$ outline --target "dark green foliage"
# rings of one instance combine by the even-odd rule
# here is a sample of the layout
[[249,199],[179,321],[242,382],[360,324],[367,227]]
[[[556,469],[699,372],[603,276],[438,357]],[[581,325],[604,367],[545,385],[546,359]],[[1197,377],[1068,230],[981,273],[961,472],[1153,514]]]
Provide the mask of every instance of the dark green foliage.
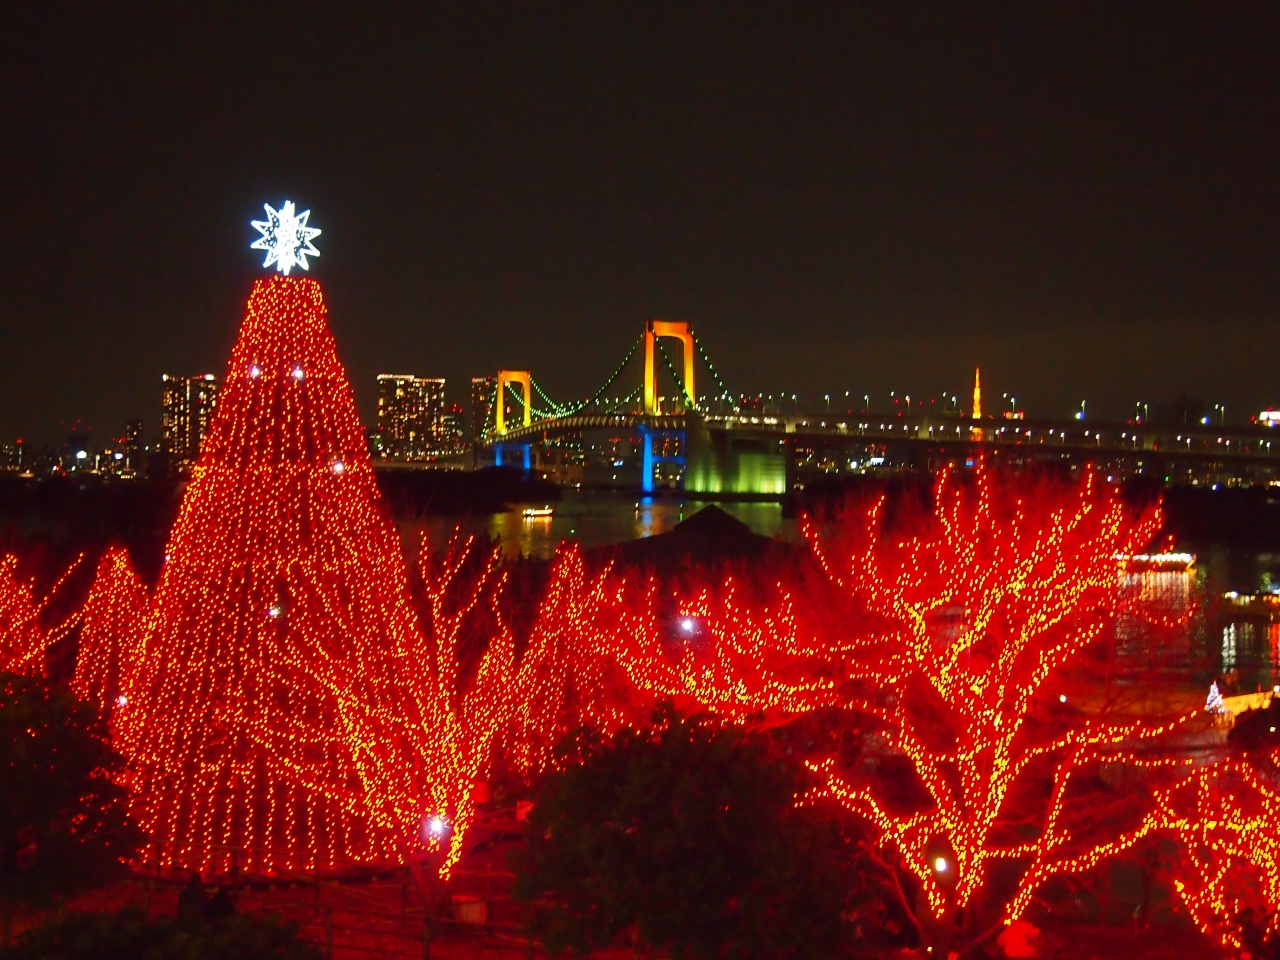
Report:
[[642,944],[688,960],[829,957],[848,954],[852,927],[841,918],[853,889],[845,845],[833,823],[812,807],[795,808],[795,797],[805,789],[806,773],[799,765],[773,758],[767,742],[701,718],[682,719],[668,706],[658,711],[648,732],[623,731],[610,740],[588,731],[576,734],[559,747],[558,770],[547,777],[527,823],[526,842],[516,856],[516,897],[539,904],[534,921],[550,950],[586,953],[634,932]]
[[42,679],[0,673],[0,910],[45,907],[59,897],[69,897],[99,886],[122,872],[144,837],[126,816],[126,790],[113,780],[124,764],[108,743],[106,725],[96,709]]
[[213,923],[180,921],[171,917],[148,920],[139,909],[130,908],[114,914],[70,914],[63,919],[27,931],[11,950],[0,949],[0,960],[231,960],[318,960],[320,949],[297,939],[296,926],[273,919],[240,915],[217,920]]
[[1249,906],[1236,917],[1236,921],[1240,928],[1241,938],[1250,956],[1256,960],[1280,960],[1280,935],[1270,933],[1270,922],[1273,918],[1262,911]]

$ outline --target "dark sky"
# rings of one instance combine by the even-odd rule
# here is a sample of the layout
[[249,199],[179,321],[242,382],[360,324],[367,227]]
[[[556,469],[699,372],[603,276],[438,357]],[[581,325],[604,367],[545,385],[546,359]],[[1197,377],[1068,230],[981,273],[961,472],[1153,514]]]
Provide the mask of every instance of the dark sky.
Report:
[[1280,400],[1280,6],[1239,2],[1195,5],[1109,2],[1091,4],[564,4],[245,4],[228,14],[221,4],[7,4],[0,27],[0,438],[60,439],[62,421],[82,417],[104,439],[137,414],[156,423],[161,372],[222,371],[262,255],[247,249],[262,202],[289,198],[312,209],[322,255],[314,264],[365,420],[372,419],[373,375],[386,370],[448,376],[456,400],[464,378],[502,366],[527,368],[556,395],[570,399],[602,381],[650,316],[692,319],[732,389],[819,394],[964,391],[978,362],[988,392],[1014,392],[1033,414],[1068,414],[1083,397],[1101,414],[1185,391],[1243,414]]

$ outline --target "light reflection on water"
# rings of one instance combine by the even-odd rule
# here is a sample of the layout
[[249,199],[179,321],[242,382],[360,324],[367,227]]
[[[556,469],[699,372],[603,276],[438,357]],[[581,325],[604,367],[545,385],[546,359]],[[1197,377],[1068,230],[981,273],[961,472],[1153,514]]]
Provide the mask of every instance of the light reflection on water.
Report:
[[1204,685],[1216,679],[1227,695],[1267,689],[1280,682],[1280,604],[1264,594],[1242,595],[1221,590],[1222,565],[1210,558],[1191,570],[1152,570],[1121,575],[1121,590],[1151,613],[1185,621],[1170,633],[1150,629],[1138,618],[1123,615],[1116,624],[1117,656],[1122,672],[1143,682],[1162,679]]
[[[1176,683],[1197,682],[1197,657],[1194,630],[1190,620],[1196,597],[1196,572],[1192,569],[1152,569],[1120,570],[1118,592],[1127,605],[1142,613],[1121,613],[1115,624],[1115,662],[1117,679],[1149,684],[1153,680]],[[1152,629],[1151,617],[1181,624],[1170,630]]]
[[[557,543],[574,540],[587,549],[665,533],[707,505],[703,502],[670,498],[640,498],[608,492],[566,490],[550,517],[524,517],[522,508],[546,504],[511,504],[512,510],[490,516],[463,517],[439,516],[402,524],[402,533],[415,540],[424,531],[433,544],[443,544],[457,527],[469,534],[488,536],[501,544],[505,555],[547,559],[553,556]],[[795,522],[782,516],[781,504],[774,502],[720,503],[716,506],[748,525],[754,532],[771,537],[795,538]]]

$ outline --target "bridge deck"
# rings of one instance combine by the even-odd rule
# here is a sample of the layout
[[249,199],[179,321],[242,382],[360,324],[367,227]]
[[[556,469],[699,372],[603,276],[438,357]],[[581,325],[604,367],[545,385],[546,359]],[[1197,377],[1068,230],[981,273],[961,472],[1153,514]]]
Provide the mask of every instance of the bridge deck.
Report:
[[[919,418],[833,417],[744,415],[714,416],[699,418],[710,432],[826,443],[839,439],[857,442],[940,446],[959,450],[980,447],[1023,447],[1046,453],[1055,449],[1065,456],[1101,454],[1280,464],[1280,435],[1265,427],[1218,429],[1201,426],[1181,428],[1115,423],[1090,423],[1075,421],[970,420],[957,418]],[[690,419],[683,414],[647,415],[637,413],[581,414],[539,421],[488,438],[487,444],[536,442],[541,439],[595,429],[686,431]]]

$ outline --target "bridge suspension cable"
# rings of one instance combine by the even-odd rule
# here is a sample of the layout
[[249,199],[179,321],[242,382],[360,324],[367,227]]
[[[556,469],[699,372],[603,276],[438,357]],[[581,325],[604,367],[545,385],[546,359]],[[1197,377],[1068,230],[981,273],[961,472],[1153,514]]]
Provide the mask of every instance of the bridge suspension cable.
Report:
[[639,401],[643,391],[643,387],[636,387],[626,396],[615,399],[612,405],[605,407],[604,412],[611,413],[616,412],[621,408],[625,408]]
[[[555,417],[570,415],[575,411],[573,404],[564,405],[557,402],[550,397],[542,386],[535,379],[531,377],[531,382],[534,389],[547,404]],[[537,413],[538,411],[535,407],[533,412]]]
[[583,401],[577,409],[580,410],[599,401],[600,397],[608,390],[635,354],[636,350],[643,341],[643,335],[634,340],[626,355],[600,388],[588,399]]
[[692,331],[692,337],[699,354],[702,358],[716,383],[720,388],[723,397],[728,398],[732,398],[729,390],[715,366],[712,362],[705,348],[698,337],[696,331]]
[[[574,415],[599,402],[601,397],[617,379],[634,355],[643,338],[642,336],[633,342],[623,359],[607,379],[590,397],[566,404],[561,404],[554,400],[537,381],[531,378],[534,389],[549,406],[549,410],[541,410],[535,406],[530,408],[532,413],[542,419],[553,419]],[[636,394],[635,390],[624,400],[628,401]],[[615,409],[617,402],[608,409]]]
[[[565,415],[563,412],[541,409],[535,405],[529,404],[530,413],[537,419],[556,419],[557,417]],[[522,394],[518,390],[513,392],[518,402],[522,408],[526,406],[526,402]],[[554,405],[554,401],[550,401],[544,394],[544,398]]]

